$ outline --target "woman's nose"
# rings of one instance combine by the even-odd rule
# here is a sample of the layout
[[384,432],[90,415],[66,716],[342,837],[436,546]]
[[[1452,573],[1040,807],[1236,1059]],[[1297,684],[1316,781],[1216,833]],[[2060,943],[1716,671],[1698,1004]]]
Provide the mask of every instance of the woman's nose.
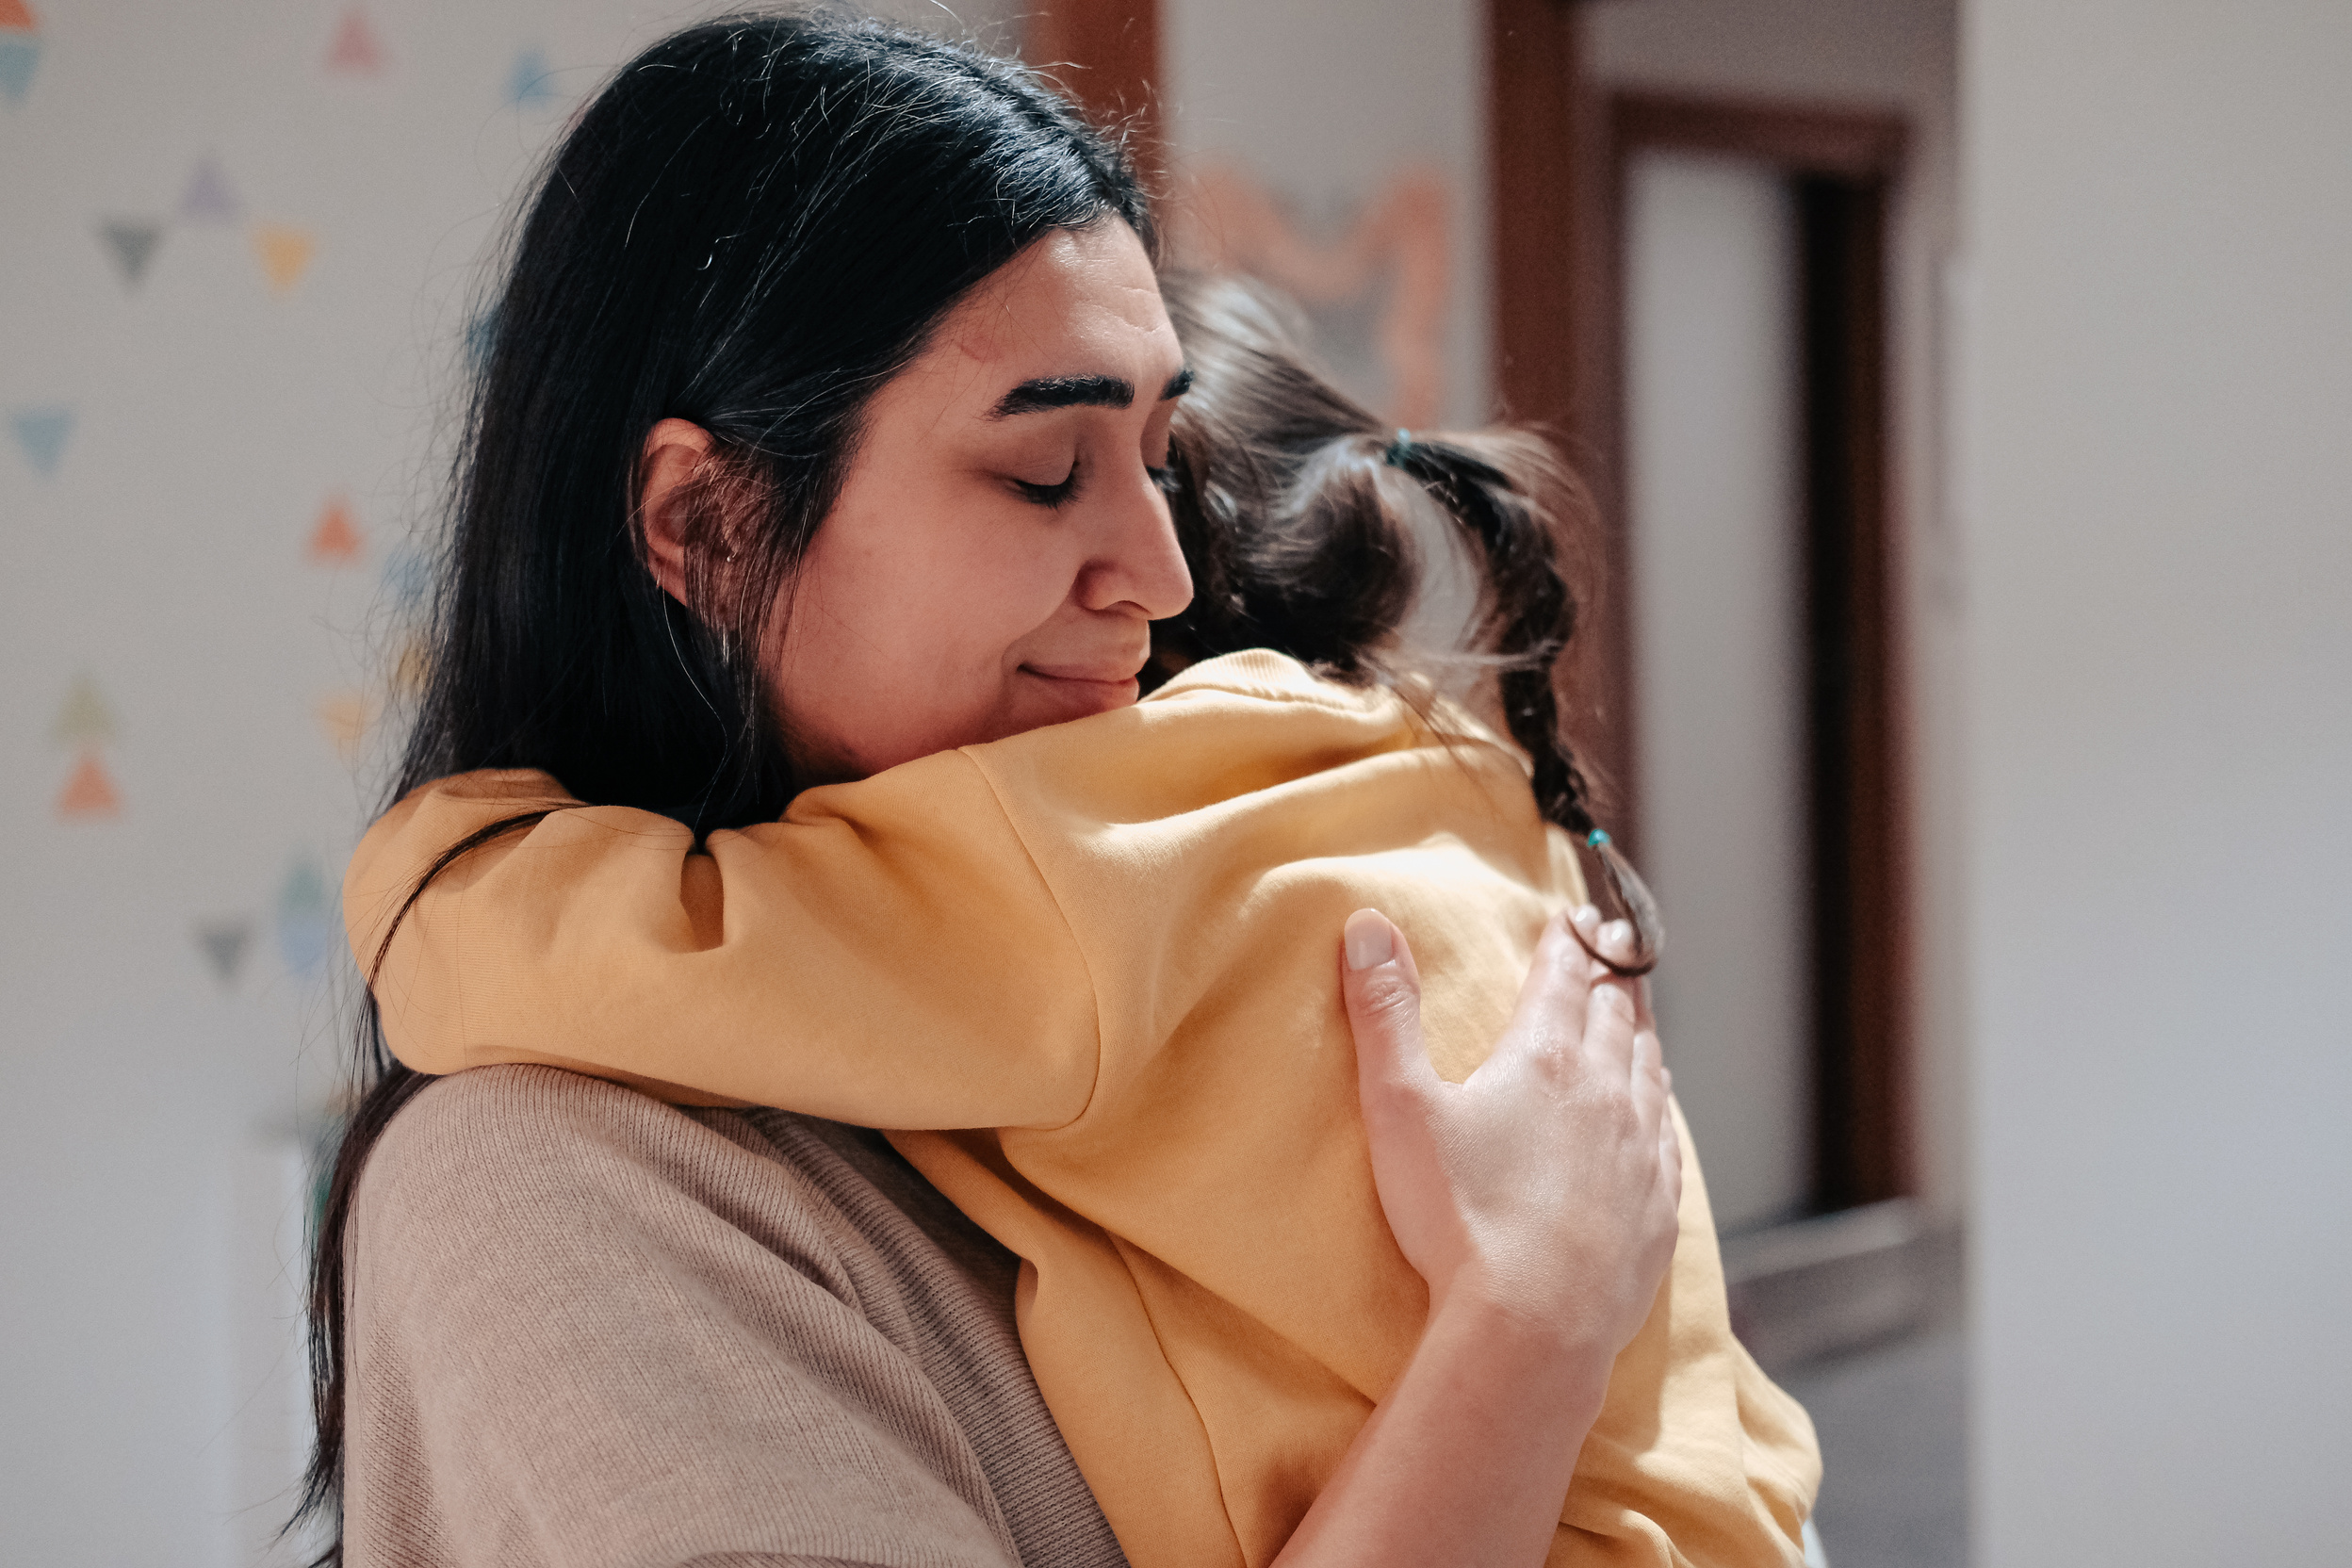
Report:
[[1117,497],[1107,498],[1103,537],[1079,586],[1081,601],[1088,610],[1109,610],[1123,604],[1133,604],[1147,619],[1162,619],[1179,613],[1191,602],[1193,581],[1172,522],[1168,502],[1149,470],[1138,466],[1133,484],[1122,485]]

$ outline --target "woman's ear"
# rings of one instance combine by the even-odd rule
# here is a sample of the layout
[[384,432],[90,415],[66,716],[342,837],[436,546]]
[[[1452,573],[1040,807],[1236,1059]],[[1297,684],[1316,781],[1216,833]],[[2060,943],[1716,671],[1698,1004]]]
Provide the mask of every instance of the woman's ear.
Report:
[[674,417],[662,419],[649,433],[640,460],[634,525],[640,532],[645,562],[659,587],[681,604],[690,604],[686,564],[694,524],[693,480],[711,450],[712,441],[707,431],[686,420]]

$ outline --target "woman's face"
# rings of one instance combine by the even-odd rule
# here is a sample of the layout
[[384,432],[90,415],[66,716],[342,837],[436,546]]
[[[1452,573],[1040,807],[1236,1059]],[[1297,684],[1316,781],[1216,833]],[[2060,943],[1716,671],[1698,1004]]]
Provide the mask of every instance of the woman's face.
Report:
[[1112,219],[1037,240],[957,305],[916,361],[874,394],[839,498],[786,590],[768,674],[796,760],[817,778],[857,778],[919,757],[1117,708],[1135,701],[1152,621],[1184,610],[1192,588],[1153,470],[1166,463],[1173,404],[1185,384],[1183,357],[1147,255],[1131,227]]

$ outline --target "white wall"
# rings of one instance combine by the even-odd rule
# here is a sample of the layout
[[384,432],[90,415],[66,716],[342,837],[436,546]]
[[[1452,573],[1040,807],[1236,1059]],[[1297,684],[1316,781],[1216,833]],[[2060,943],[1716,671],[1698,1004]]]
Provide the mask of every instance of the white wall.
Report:
[[2344,1473],[2352,1443],[2352,8],[2335,0],[1969,0],[1963,70],[1968,288],[1961,451],[1971,702],[1969,939],[1975,961],[1976,1550],[1988,1566],[2352,1562]]
[[1908,711],[1916,1009],[1914,1047],[1918,1174],[1926,1202],[1947,1216],[1960,1209],[1967,1194],[1967,1058],[1968,1036],[1963,843],[1967,824],[1962,746],[1961,593],[1940,449],[1946,415],[1942,270],[1955,241],[1953,152],[1954,0],[1593,0],[1585,7],[1590,71],[1604,86],[1893,108],[1906,116],[1915,142],[1896,203],[1891,240],[1893,435],[1898,459],[1893,514],[1899,656]]

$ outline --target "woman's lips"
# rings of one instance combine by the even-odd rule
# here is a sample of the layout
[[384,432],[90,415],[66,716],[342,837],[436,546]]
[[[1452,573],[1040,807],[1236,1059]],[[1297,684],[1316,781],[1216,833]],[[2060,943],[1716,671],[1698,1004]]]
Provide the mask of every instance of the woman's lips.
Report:
[[1073,716],[1119,708],[1135,701],[1139,691],[1136,673],[1132,668],[1093,666],[1022,664],[1020,671],[1040,681]]
[[1025,664],[1021,667],[1024,672],[1046,679],[1082,685],[1096,685],[1107,687],[1122,687],[1135,684],[1136,671],[1106,671],[1099,667],[1088,669]]

